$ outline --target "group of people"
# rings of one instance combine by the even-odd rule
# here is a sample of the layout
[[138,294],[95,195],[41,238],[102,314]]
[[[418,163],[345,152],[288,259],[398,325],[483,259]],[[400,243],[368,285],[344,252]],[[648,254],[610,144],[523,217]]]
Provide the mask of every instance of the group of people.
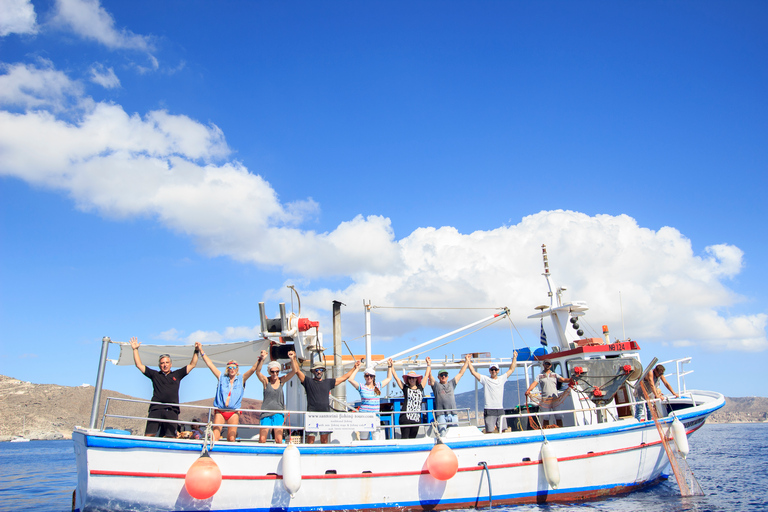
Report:
[[[467,354],[457,375],[450,380],[448,370],[439,370],[437,380],[433,377],[430,357],[426,358],[427,367],[424,376],[411,372],[404,374],[402,380],[393,369],[393,361],[389,358],[387,376],[380,385],[376,383],[376,371],[370,367],[365,370],[363,384],[356,382],[355,377],[362,363],[357,360],[347,373],[337,378],[325,378],[325,366],[316,362],[311,368],[309,377],[303,373],[293,350],[287,353],[292,368],[281,377],[281,364],[271,360],[267,365],[268,376],[261,372],[268,355],[263,349],[251,368],[241,375],[237,361],[229,361],[224,372],[220,371],[205,353],[201,344],[196,342],[191,363],[171,372],[171,357],[166,353],[159,357],[159,372],[142,364],[139,352],[140,343],[135,337],[130,340],[135,366],[154,383],[145,436],[172,437],[176,435],[179,406],[179,388],[181,380],[193,370],[200,356],[218,381],[215,397],[212,435],[215,442],[221,437],[223,425],[227,427],[227,441],[235,441],[246,383],[255,372],[263,387],[263,398],[260,422],[259,442],[264,443],[271,429],[276,443],[282,443],[285,405],[283,387],[295,374],[306,391],[308,412],[331,412],[328,394],[337,386],[349,380],[351,384],[360,394],[361,401],[360,412],[379,413],[381,389],[393,379],[403,393],[403,408],[399,420],[401,439],[414,439],[422,423],[423,379],[432,387],[434,399],[434,413],[437,421],[439,435],[444,435],[448,427],[459,424],[454,390],[468,368],[484,389],[484,420],[486,434],[503,430],[502,418],[506,413],[503,405],[504,385],[516,368],[517,354],[516,350],[508,369],[504,374],[496,363],[489,366],[489,375],[482,375],[473,367],[471,355]],[[542,371],[525,392],[528,397],[537,385],[541,391],[540,412],[548,412],[542,419],[543,426],[547,428],[553,418],[558,426],[562,426],[562,416],[552,412],[552,400],[558,396],[558,384],[569,381],[552,371],[551,361],[543,361]],[[658,398],[664,397],[659,388],[660,381],[678,398],[664,376],[664,367],[658,364],[636,387],[636,399],[643,400],[642,389]],[[638,403],[635,408],[635,415],[640,422],[646,418],[646,404]],[[326,445],[329,441],[331,432],[318,432],[321,442]],[[306,442],[312,445],[315,441],[316,433],[306,432]],[[364,433],[366,439],[371,433]]]

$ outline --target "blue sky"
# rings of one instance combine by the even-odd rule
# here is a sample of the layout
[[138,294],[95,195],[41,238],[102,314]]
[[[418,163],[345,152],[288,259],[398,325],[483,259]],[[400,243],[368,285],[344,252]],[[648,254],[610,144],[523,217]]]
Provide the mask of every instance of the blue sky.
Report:
[[[343,301],[344,338],[360,354],[364,298],[382,306],[509,307],[520,335],[510,342],[508,327],[485,332],[479,340],[451,345],[451,354],[480,350],[507,357],[512,348],[538,345],[538,324],[525,319],[546,297],[539,246],[547,243],[554,279],[569,288],[565,298],[589,302],[591,326],[610,325],[615,336],[637,339],[647,360],[694,356],[688,386],[737,396],[766,395],[758,371],[735,376],[745,361],[766,363],[768,274],[765,268],[768,173],[768,6],[761,2],[194,2],[35,1],[7,0],[0,9],[0,373],[32,382],[71,385],[94,382],[101,337],[168,344],[215,343],[256,338],[259,300],[274,314],[290,283],[301,292],[303,313],[319,320],[329,346],[331,300]],[[379,310],[373,319],[375,353],[388,354],[481,317],[487,312],[463,310]],[[148,382],[133,368],[108,368],[105,387],[148,396]],[[215,383],[207,370],[198,370],[182,388],[182,400],[210,397]]]

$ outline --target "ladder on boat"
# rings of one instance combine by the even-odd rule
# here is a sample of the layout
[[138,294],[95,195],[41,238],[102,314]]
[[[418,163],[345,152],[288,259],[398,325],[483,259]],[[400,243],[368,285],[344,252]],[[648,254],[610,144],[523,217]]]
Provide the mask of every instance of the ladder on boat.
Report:
[[671,434],[671,426],[664,433],[664,429],[659,421],[659,416],[656,402],[651,402],[645,386],[642,386],[642,390],[648,405],[650,412],[671,466],[682,496],[684,497],[704,495],[703,491],[699,484],[686,460],[679,451],[675,442]]

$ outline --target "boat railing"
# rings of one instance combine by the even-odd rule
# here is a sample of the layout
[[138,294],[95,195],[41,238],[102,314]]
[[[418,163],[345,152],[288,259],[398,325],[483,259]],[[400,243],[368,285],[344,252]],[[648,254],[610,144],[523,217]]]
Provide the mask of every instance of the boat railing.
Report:
[[[536,419],[544,417],[550,417],[556,415],[586,413],[605,411],[612,416],[612,421],[619,421],[621,418],[614,416],[613,411],[619,407],[632,407],[633,413],[635,405],[644,404],[651,404],[658,405],[669,401],[669,397],[665,396],[663,399],[654,398],[648,401],[642,399],[626,402],[619,404],[612,402],[602,406],[599,406],[569,409],[555,409],[543,411],[529,412],[523,413],[523,412],[507,414],[503,416],[508,425],[509,423],[508,419],[528,418],[532,418]],[[522,403],[518,408],[523,407]],[[537,423],[541,426],[541,421]]]
[[[171,404],[176,407],[187,410],[199,410],[202,416],[207,416],[207,421],[176,420],[157,418],[151,418],[129,414],[118,414],[110,411],[110,406],[115,407],[114,402],[139,404],[144,405],[170,405],[165,403],[136,399],[113,397],[107,397],[102,416],[100,427],[101,432],[105,430],[108,418],[113,419],[133,420],[141,422],[152,421],[160,423],[164,423],[205,428],[233,426],[225,423],[212,423],[216,407],[185,404]],[[285,424],[274,426],[257,424],[241,423],[237,425],[238,430],[258,430],[265,429],[270,430],[279,429],[299,432],[303,442],[307,434],[312,435],[312,431],[306,431],[304,418],[308,411],[268,410],[261,410],[241,409],[240,412],[251,412],[259,414],[264,412],[282,414],[286,416]],[[411,427],[425,427],[425,436],[426,429],[437,423],[437,416],[448,413],[456,413],[458,425],[471,425],[471,416],[469,407],[449,410],[424,409],[417,411],[425,421],[407,425]],[[381,411],[378,415],[380,422],[378,430],[384,431],[387,438],[395,439],[395,429],[400,428],[399,416],[410,411],[400,411]],[[341,405],[345,405],[345,411],[333,411],[354,414],[356,409],[342,401],[336,400]]]
[[[540,428],[544,420],[556,415],[573,414],[590,414],[590,423],[592,419],[591,413],[606,411],[611,418],[609,421],[616,421],[620,419],[613,413],[617,407],[634,407],[639,404],[657,404],[668,400],[668,396],[663,399],[654,398],[648,401],[641,399],[620,404],[611,403],[601,406],[566,409],[540,410],[533,412],[522,412],[522,404],[517,407],[518,412],[502,415],[509,429],[516,430],[528,430]],[[202,431],[215,427],[225,428],[232,425],[224,423],[213,423],[215,408],[210,406],[173,404],[181,409],[201,411],[200,416],[208,416],[204,421],[162,419],[110,412],[110,402],[120,402],[147,405],[169,405],[164,403],[135,399],[108,397],[105,404],[100,430],[104,431],[108,418],[141,421],[153,421],[193,427]],[[424,427],[423,437],[436,436],[434,430],[430,432],[429,428],[438,426],[437,416],[451,412],[457,416],[457,425],[473,425],[473,420],[470,408],[459,408],[450,410],[423,409],[419,411],[381,411],[378,415],[380,423],[377,430],[383,431],[386,439],[395,439],[396,429],[401,428],[399,420],[401,415],[416,412],[421,415],[422,422],[406,425],[410,427]],[[242,409],[241,412],[252,412],[258,414],[265,412],[271,412],[286,415],[285,424],[276,426],[245,423],[236,424],[238,431],[269,430],[280,429],[288,431],[288,435],[299,436],[302,442],[314,432],[305,429],[305,416],[308,411],[298,411],[278,410],[274,411]],[[520,428],[515,428],[514,419],[533,418],[536,422],[529,422],[531,429],[519,424]],[[334,412],[354,414],[354,409]],[[256,436],[240,437],[244,442]]]
[[[684,370],[683,365],[691,363],[692,357],[686,357],[685,358],[673,359],[659,363],[665,366],[674,363],[675,365],[675,371],[671,373],[672,375],[676,376],[678,393],[682,396],[684,393],[688,394],[685,380],[685,376],[693,373],[693,370]],[[667,375],[670,375],[668,372]]]

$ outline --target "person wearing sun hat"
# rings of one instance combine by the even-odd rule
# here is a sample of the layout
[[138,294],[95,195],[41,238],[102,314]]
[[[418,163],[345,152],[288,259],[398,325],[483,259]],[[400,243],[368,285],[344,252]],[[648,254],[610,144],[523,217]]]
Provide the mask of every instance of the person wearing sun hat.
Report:
[[[456,387],[469,365],[469,353],[465,357],[464,363],[456,376],[452,379],[448,380],[448,371],[442,369],[438,374],[437,382],[431,374],[428,381],[432,388],[435,399],[434,411],[438,424],[438,429],[440,436],[444,435],[448,426],[454,426],[458,425],[458,416],[456,413],[456,403],[454,391]],[[431,367],[431,360],[428,356],[426,360],[428,367]]]
[[[401,435],[401,439],[412,439],[417,437],[422,420],[422,402],[424,394],[421,382],[423,377],[412,371],[403,376],[403,381],[400,380],[396,372],[392,372],[397,385],[403,392],[403,407],[404,413],[400,415],[399,420]],[[428,366],[425,375],[428,381],[431,375],[431,367]],[[388,364],[392,367],[392,359],[388,359]]]
[[[268,355],[266,350],[262,350],[258,359],[256,367],[256,374],[264,388],[264,392],[259,423],[265,427],[272,427],[275,443],[282,444],[283,438],[283,428],[277,428],[284,424],[284,414],[275,411],[284,411],[285,407],[283,385],[296,374],[293,370],[280,378],[281,364],[277,361],[270,361],[267,366],[269,378],[261,373],[262,366]],[[261,428],[259,434],[259,443],[265,443],[267,438],[270,428]],[[292,361],[297,357],[294,351],[288,351],[288,358]]]
[[481,375],[474,369],[470,356],[469,363],[469,368],[471,373],[484,386],[484,415],[485,429],[486,433],[499,432],[503,430],[502,418],[505,412],[503,404],[504,388],[505,383],[515,370],[517,359],[517,351],[514,351],[512,360],[509,369],[504,374],[499,375],[500,369],[498,365],[494,363],[489,366],[489,370],[490,376]]
[[[335,379],[331,378],[325,379],[325,366],[321,363],[317,362],[313,364],[311,368],[312,378],[307,378],[299,366],[297,358],[291,360],[293,368],[300,381],[305,389],[307,397],[307,412],[331,412],[329,394],[336,386],[348,380],[351,376],[360,366],[360,361],[355,361],[354,367],[342,376]],[[330,436],[331,432],[320,432],[321,444],[328,444],[330,440]],[[307,444],[314,444],[315,437],[315,433],[306,433],[306,440]]]
[[237,427],[239,423],[240,411],[239,411],[244,393],[245,384],[248,379],[256,370],[256,363],[241,376],[239,372],[239,365],[234,359],[227,362],[225,374],[217,369],[210,358],[204,353],[202,346],[198,341],[195,345],[204,361],[218,381],[214,402],[215,411],[213,422],[215,426],[213,428],[214,442],[220,439],[223,424],[227,424],[227,441],[234,442],[236,438]]

